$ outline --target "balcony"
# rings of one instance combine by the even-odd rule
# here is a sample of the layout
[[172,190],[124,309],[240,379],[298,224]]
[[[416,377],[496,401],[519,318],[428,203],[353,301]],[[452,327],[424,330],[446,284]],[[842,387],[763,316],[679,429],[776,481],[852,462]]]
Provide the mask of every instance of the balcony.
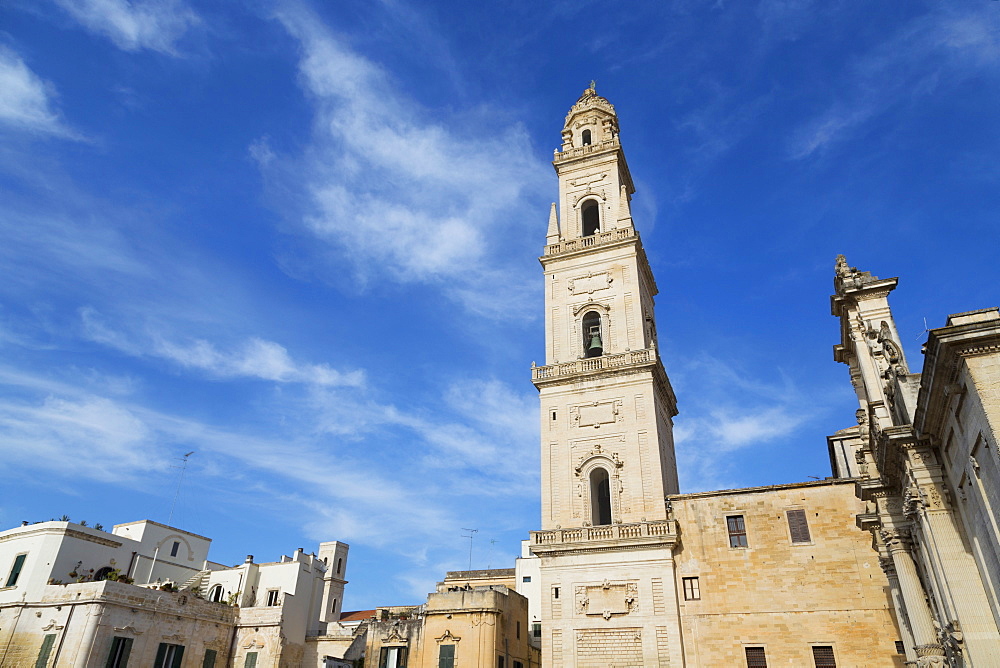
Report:
[[584,237],[569,240],[545,246],[544,257],[583,250],[610,244],[638,236],[633,228],[618,228]]
[[591,145],[574,148],[570,148],[562,151],[556,150],[554,153],[553,162],[558,163],[577,158],[583,157],[591,154],[598,153],[611,149],[616,149],[620,147],[620,143],[617,137]]
[[531,532],[531,551],[538,555],[549,552],[568,550],[586,551],[593,549],[608,549],[610,543],[623,543],[630,546],[637,545],[677,544],[677,535],[676,520],[660,520],[647,522],[594,526]]
[[617,370],[654,364],[657,360],[655,347],[646,349],[614,354],[607,354],[597,357],[581,359],[570,362],[544,366],[537,366],[532,368],[532,380],[537,383],[585,373]]

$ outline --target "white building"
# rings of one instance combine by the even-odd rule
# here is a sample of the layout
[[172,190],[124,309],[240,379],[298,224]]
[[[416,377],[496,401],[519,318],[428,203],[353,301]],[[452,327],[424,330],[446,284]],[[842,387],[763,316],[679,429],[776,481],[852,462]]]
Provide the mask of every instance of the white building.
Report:
[[340,618],[349,545],[337,542],[321,543],[318,556],[300,549],[271,563],[255,563],[252,554],[239,566],[229,567],[207,560],[211,539],[147,520],[114,526],[110,533],[68,522],[29,523],[0,534],[0,666],[154,666],[158,668],[189,666],[300,666],[308,652],[312,665],[322,666],[327,657],[306,651],[306,637],[326,636],[328,624]]

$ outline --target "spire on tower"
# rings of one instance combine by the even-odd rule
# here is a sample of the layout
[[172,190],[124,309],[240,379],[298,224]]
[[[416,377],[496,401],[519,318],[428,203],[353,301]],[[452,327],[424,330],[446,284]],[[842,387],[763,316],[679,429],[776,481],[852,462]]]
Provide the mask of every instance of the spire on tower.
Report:
[[554,201],[551,205],[546,240],[546,244],[554,244],[559,242],[560,238],[557,214],[557,206]]

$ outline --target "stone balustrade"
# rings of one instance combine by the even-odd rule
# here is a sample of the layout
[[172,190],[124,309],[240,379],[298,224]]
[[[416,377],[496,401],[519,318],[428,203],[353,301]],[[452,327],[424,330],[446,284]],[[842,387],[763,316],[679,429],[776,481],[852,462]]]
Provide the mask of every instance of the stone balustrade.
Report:
[[542,380],[582,373],[645,365],[656,361],[656,352],[654,348],[609,354],[562,363],[532,368],[532,380]]
[[557,150],[554,153],[553,162],[560,162],[603,151],[608,149],[620,147],[620,143],[617,137],[612,138],[612,139],[593,144],[580,147],[566,149],[561,151]]
[[612,243],[637,236],[634,228],[619,228],[598,233],[545,246],[544,256],[548,256],[572,252]]
[[623,539],[665,538],[676,537],[677,532],[675,520],[658,521],[623,524],[615,524],[531,532],[532,544],[542,546],[570,543],[584,543],[590,541],[603,541]]

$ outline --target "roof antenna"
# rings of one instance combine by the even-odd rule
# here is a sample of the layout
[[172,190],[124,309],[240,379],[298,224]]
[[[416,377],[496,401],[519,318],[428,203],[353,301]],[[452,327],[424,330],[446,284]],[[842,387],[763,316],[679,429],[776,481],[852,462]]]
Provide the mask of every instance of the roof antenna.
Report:
[[926,317],[923,318],[924,327],[923,331],[918,334],[916,338],[916,340],[920,340],[926,334],[930,331],[927,325]]
[[474,529],[462,528],[462,530],[470,532],[468,536],[463,535],[462,538],[470,538],[469,562],[469,566],[468,570],[471,571],[472,561],[473,540],[476,533],[478,533],[478,529]]
[[167,525],[171,526],[172,519],[186,470],[189,457],[194,454],[195,451],[191,451],[183,455],[182,460],[182,464],[179,466],[172,465],[171,468],[177,468],[181,469],[174,498],[168,518]]

